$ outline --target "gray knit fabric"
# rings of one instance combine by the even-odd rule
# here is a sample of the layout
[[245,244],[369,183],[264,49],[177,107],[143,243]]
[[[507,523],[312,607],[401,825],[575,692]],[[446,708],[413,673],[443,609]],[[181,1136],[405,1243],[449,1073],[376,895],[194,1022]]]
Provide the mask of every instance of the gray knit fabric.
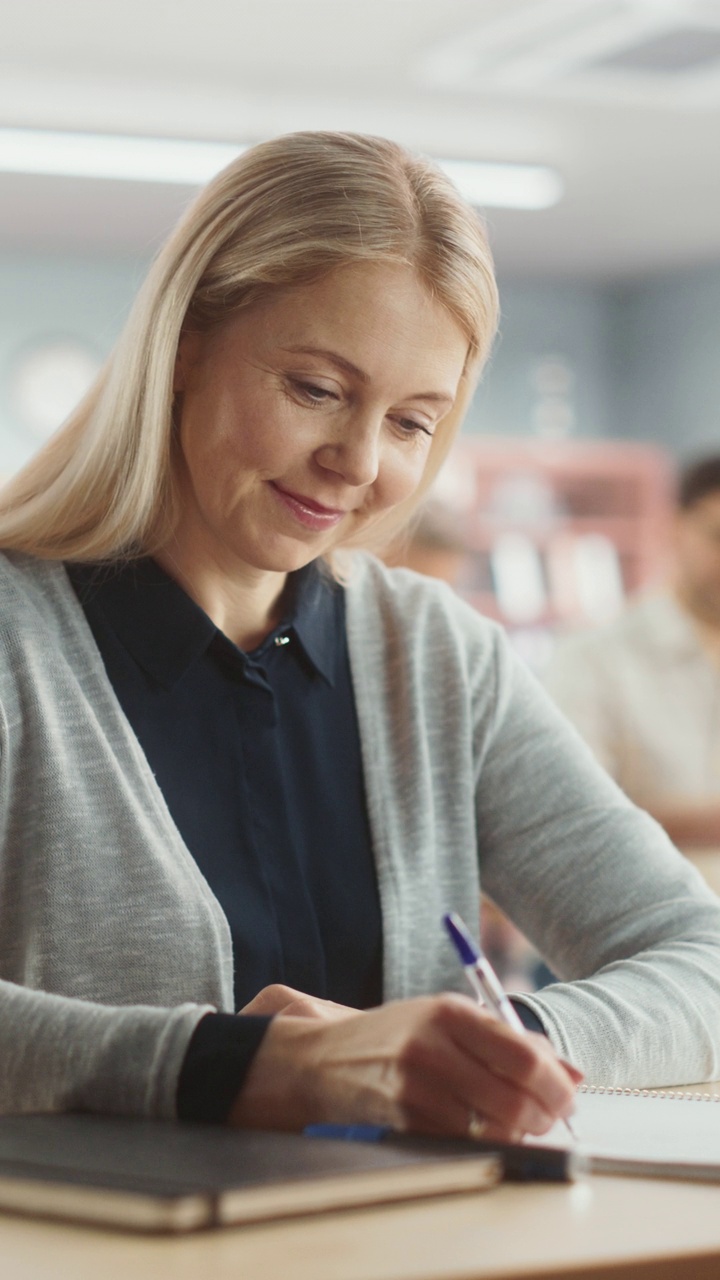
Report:
[[581,1067],[592,1082],[638,1086],[700,1081],[720,1077],[720,902],[653,820],[627,800],[509,645],[501,629],[481,617],[443,585],[368,560],[358,565],[348,588],[348,628],[370,814],[385,921],[385,997],[465,986],[438,923],[444,910],[457,909],[471,925],[477,918],[478,866],[483,888],[532,940],[564,983],[523,999],[541,1019],[557,1050]]
[[[502,633],[440,585],[358,555],[347,586],[349,644],[384,922],[386,999],[463,985],[439,922],[443,911],[456,908],[472,924],[477,918],[479,882],[540,947],[557,974],[575,980],[528,999],[558,1048],[599,1081],[657,1085],[720,1076],[720,905],[653,822],[626,802],[509,648]],[[232,1009],[232,951],[227,920],[174,826],[143,754],[118,704],[80,607],[61,566],[12,554],[0,559],[0,1110],[83,1109],[172,1116],[178,1074],[192,1029],[209,1008]]]

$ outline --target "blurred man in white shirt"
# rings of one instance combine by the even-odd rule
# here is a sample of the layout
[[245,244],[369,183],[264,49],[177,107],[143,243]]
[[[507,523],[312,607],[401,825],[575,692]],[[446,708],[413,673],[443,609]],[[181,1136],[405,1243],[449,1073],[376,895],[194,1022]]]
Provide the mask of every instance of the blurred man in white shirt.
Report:
[[560,643],[545,674],[546,687],[623,790],[661,823],[675,843],[690,855],[716,889],[720,889],[720,456],[706,457],[687,468],[680,477],[673,540],[673,560],[666,590],[638,597],[612,625],[576,635]]

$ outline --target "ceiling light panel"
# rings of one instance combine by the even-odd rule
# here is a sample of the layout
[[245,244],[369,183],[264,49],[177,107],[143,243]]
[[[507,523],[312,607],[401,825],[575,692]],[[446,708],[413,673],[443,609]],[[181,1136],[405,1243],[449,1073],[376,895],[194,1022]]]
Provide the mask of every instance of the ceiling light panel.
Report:
[[0,128],[0,171],[8,172],[192,185],[201,185],[243,151],[243,146],[199,141],[23,129]]
[[526,93],[622,100],[634,99],[644,105],[705,105],[720,100],[720,56],[715,53],[720,44],[720,2],[704,0],[530,0],[502,16],[482,21],[471,30],[430,49],[418,65],[417,76],[439,88],[492,93]]
[[468,161],[464,160],[438,160],[439,164],[469,202],[479,208],[491,207],[532,211],[547,209],[557,204],[563,195],[563,184],[559,174],[551,168],[539,165],[507,164]]
[[[246,149],[244,145],[170,139],[0,128],[0,172],[201,186]],[[477,206],[533,210],[551,207],[561,198],[563,187],[558,173],[544,166],[506,163],[452,160],[439,162],[467,199]]]
[[638,70],[653,74],[680,74],[706,68],[713,68],[720,60],[720,28],[694,26],[672,29],[644,40],[638,44],[624,47],[597,61],[592,65]]

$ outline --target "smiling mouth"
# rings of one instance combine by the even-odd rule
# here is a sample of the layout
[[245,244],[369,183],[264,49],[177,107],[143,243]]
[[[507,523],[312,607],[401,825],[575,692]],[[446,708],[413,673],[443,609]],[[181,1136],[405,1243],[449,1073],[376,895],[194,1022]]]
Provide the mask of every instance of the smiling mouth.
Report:
[[300,524],[307,528],[317,531],[330,529],[336,526],[348,513],[344,510],[326,507],[304,496],[298,495],[284,489],[271,480],[270,487],[277,497]]

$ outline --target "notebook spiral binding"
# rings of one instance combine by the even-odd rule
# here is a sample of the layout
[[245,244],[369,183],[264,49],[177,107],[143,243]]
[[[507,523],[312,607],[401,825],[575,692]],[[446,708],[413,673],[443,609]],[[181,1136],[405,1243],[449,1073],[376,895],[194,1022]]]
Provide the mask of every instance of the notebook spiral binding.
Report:
[[704,1102],[720,1103],[720,1094],[716,1093],[699,1092],[668,1089],[646,1089],[615,1086],[583,1085],[579,1085],[578,1092],[582,1093],[615,1096],[628,1096]]

